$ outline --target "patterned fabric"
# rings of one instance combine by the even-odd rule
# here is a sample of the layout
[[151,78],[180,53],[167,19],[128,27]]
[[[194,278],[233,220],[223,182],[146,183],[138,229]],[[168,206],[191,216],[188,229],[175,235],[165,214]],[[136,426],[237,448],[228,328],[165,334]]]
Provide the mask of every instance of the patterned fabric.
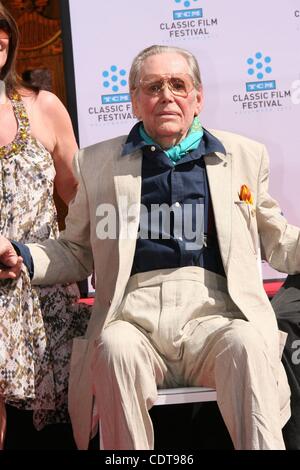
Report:
[[[37,429],[41,429],[47,424],[67,421],[67,394],[69,363],[73,337],[84,334],[89,316],[90,307],[77,303],[79,293],[76,285],[61,286],[32,287],[25,266],[18,280],[8,280],[0,282],[0,396],[4,396],[7,403],[23,408],[34,410],[34,423]],[[58,234],[56,211],[53,199],[53,184],[55,173],[52,157],[42,144],[31,136],[28,116],[19,95],[13,95],[11,101],[18,125],[17,133],[13,142],[0,148],[0,166],[1,170],[0,193],[0,233],[10,239],[22,242],[41,242],[50,237],[56,238]]]

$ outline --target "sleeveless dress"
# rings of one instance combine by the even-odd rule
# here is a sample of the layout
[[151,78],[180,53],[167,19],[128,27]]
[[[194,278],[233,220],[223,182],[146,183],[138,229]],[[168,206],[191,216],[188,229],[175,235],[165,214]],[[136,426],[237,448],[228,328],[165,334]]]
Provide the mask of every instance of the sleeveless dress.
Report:
[[[23,266],[20,279],[0,281],[0,394],[6,402],[21,408],[34,410],[33,418],[36,429],[41,429],[47,424],[68,421],[67,398],[69,364],[73,337],[84,335],[91,309],[86,305],[77,303],[79,292],[76,285],[58,285],[43,287],[32,287],[27,270]],[[31,136],[27,113],[19,94],[14,94],[11,101],[18,125],[17,133],[13,142],[0,148],[0,233],[10,239],[24,243],[29,242],[41,242],[49,238],[56,238],[58,234],[57,216],[53,198],[53,188],[55,173],[52,157],[42,144]]]

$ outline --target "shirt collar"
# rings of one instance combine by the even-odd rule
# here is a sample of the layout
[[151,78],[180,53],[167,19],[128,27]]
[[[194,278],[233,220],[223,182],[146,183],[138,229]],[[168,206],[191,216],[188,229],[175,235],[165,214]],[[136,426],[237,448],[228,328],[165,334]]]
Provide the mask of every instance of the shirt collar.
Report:
[[[140,136],[139,130],[140,122],[137,122],[131,130],[123,147],[122,156],[125,156],[144,147],[148,145]],[[200,145],[202,148],[202,155],[206,155],[212,153],[218,152],[226,155],[226,151],[221,141],[214,136],[208,131],[204,127],[203,129],[204,133]]]
[[133,152],[142,148],[147,145],[141,137],[139,131],[140,122],[137,122],[131,130],[127,138],[125,143],[123,145],[123,150],[121,156],[125,156]]

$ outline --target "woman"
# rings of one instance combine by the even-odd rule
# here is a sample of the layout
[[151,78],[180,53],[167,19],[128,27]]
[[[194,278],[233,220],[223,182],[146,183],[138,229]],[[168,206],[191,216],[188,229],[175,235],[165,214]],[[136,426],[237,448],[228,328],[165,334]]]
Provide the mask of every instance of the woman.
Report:
[[[0,233],[18,242],[37,242],[59,235],[53,198],[53,183],[60,197],[68,204],[75,194],[77,184],[72,172],[72,159],[77,147],[69,115],[60,100],[52,93],[31,88],[21,82],[16,74],[15,65],[19,37],[16,22],[0,2],[0,167],[1,171],[0,192]],[[24,408],[34,410],[34,424],[38,430],[47,424],[67,420],[67,394],[68,368],[72,338],[84,332],[89,312],[87,306],[77,304],[77,291],[74,286],[55,286],[43,288],[32,288],[27,270],[23,267],[20,279],[0,282],[0,448],[3,448],[6,425],[5,402]]]

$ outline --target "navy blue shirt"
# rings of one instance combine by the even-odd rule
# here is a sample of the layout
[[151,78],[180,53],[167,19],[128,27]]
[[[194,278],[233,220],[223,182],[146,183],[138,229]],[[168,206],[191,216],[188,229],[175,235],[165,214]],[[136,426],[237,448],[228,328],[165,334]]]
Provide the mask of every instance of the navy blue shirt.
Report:
[[161,269],[189,266],[199,266],[222,275],[225,275],[218,244],[205,163],[203,156],[215,152],[226,153],[222,143],[206,130],[197,149],[187,154],[174,165],[158,145],[148,145],[141,139],[138,128],[138,123],[131,131],[125,144],[122,154],[122,159],[136,149],[141,148],[143,153],[142,170],[141,212],[139,232],[132,270],[131,274]]
[[29,248],[24,244],[19,242],[13,241],[11,242],[17,254],[23,258],[23,262],[27,268],[29,273],[30,279],[32,279],[34,274],[34,266],[32,257]]

